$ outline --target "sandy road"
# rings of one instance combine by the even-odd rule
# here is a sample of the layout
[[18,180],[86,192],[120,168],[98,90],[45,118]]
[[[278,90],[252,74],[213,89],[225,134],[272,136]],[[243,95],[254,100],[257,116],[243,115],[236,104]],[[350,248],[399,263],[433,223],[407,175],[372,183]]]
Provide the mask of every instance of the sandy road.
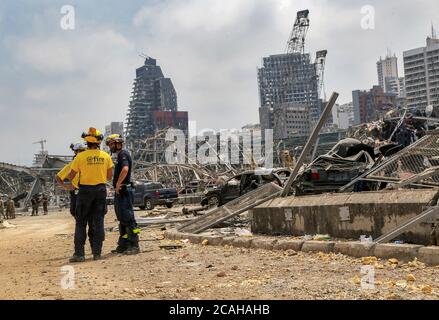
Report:
[[[10,223],[16,224],[17,228],[0,230],[0,299],[439,299],[439,269],[416,264],[411,266],[407,264],[392,265],[380,260],[375,276],[375,289],[361,290],[360,283],[362,260],[339,255],[315,254],[258,250],[183,244],[183,248],[175,250],[164,250],[159,248],[160,244],[167,243],[160,229],[150,229],[142,231],[141,254],[134,256],[128,256],[108,254],[115,245],[118,232],[107,232],[107,238],[104,244],[104,260],[94,262],[89,254],[85,263],[72,265],[74,274],[74,288],[62,289],[61,282],[66,273],[61,273],[61,268],[67,265],[73,249],[73,220],[67,212],[51,212],[49,216],[29,217],[20,217]],[[106,218],[106,228],[115,226],[114,214],[110,211]],[[415,276],[415,281],[406,281],[409,274]]]

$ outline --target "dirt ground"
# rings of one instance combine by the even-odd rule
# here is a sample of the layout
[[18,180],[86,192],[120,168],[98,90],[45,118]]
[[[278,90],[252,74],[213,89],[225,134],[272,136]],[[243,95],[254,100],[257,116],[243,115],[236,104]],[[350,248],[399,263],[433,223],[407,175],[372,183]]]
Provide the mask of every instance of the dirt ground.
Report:
[[[143,229],[141,236],[141,254],[133,256],[116,255],[109,253],[115,246],[118,232],[107,231],[104,246],[104,260],[94,262],[89,254],[85,263],[68,265],[68,258],[73,254],[73,220],[67,211],[59,212],[50,212],[48,216],[20,217],[10,222],[18,227],[0,230],[0,299],[191,299],[347,299],[439,299],[439,267],[426,267],[419,263],[397,264],[384,260],[375,262],[374,288],[361,287],[362,277],[361,268],[367,261],[334,254],[271,251],[197,245],[182,242],[183,248],[172,250],[159,249],[159,245],[174,243],[163,238],[163,231],[159,228]],[[111,210],[106,217],[106,228],[117,226]],[[74,281],[66,282],[67,275],[73,275]],[[136,214],[146,214],[140,211]]]

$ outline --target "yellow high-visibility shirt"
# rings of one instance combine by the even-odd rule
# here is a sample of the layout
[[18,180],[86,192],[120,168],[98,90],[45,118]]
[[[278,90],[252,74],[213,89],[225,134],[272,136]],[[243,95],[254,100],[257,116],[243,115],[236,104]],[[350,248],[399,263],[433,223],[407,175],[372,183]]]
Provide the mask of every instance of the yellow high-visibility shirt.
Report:
[[98,150],[91,150],[89,149],[78,154],[73,161],[71,165],[71,169],[80,174],[80,185],[92,185],[105,184],[107,181],[107,171],[115,166],[109,154],[104,151]]
[[[61,170],[57,173],[57,176],[63,181],[66,179],[69,174],[71,170],[71,165],[73,161],[68,164]],[[73,186],[77,189],[79,188],[80,177],[79,172],[74,178],[72,182],[71,182]]]

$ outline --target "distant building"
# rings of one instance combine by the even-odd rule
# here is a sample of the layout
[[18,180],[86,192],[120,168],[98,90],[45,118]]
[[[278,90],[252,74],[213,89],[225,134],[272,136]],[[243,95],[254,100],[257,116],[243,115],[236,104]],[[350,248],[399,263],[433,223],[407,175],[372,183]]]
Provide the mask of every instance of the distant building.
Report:
[[397,94],[393,93],[385,93],[381,86],[374,86],[370,91],[364,91],[356,90],[352,92],[353,97],[354,125],[375,121],[383,117],[385,113],[386,113],[397,106]]
[[[154,136],[159,130],[170,127],[188,132],[188,113],[184,112],[178,111],[177,99],[177,95],[173,85],[171,79],[165,78],[160,67],[156,63],[155,59],[147,57],[143,66],[136,70],[136,77],[134,81],[132,94],[128,109],[126,124],[126,140],[131,149],[136,149],[133,144],[140,143],[146,139]],[[138,154],[134,154],[135,159]]]
[[384,92],[388,93],[390,92],[398,94],[398,84],[399,80],[398,73],[397,59],[396,55],[391,56],[389,53],[384,60],[380,56],[380,60],[377,62],[378,84],[383,88]]
[[353,126],[355,122],[354,119],[354,107],[352,102],[351,102],[341,105],[335,105],[332,111],[333,120],[333,124],[339,129],[347,129],[352,126]]
[[275,106],[273,114],[274,115],[273,136],[274,140],[279,140],[289,138],[295,136],[309,135],[311,130],[310,121],[310,109],[308,105],[301,104],[295,103],[284,103]]
[[426,106],[431,105],[435,106],[439,105],[439,39],[437,39],[435,33],[432,31],[432,36],[427,38],[427,46],[406,51],[403,54],[404,59],[405,81],[405,90],[407,106],[409,108],[415,108],[420,110],[424,110]]
[[391,56],[390,52],[384,60],[380,56],[380,60],[377,63],[378,83],[383,89],[385,93],[392,93],[396,94],[400,98],[405,98],[405,77],[398,77],[398,68],[397,59],[396,55]]
[[309,122],[317,121],[322,111],[322,102],[319,98],[318,89],[318,77],[316,63],[311,62],[310,55],[306,53],[302,54],[296,53],[283,54],[273,55],[263,58],[263,66],[258,71],[258,80],[260,103],[260,108],[259,110],[261,129],[274,129],[276,123],[282,119],[275,119],[275,109],[280,107],[281,109],[287,104],[304,105],[308,106],[309,119],[302,119],[307,122],[306,126],[310,126]]
[[110,125],[105,126],[105,135],[107,136],[111,134],[118,134],[123,135],[123,122],[111,122]]
[[188,131],[188,112],[184,111],[154,111],[153,116],[153,120],[156,131],[168,128],[175,128],[184,131],[186,135]]

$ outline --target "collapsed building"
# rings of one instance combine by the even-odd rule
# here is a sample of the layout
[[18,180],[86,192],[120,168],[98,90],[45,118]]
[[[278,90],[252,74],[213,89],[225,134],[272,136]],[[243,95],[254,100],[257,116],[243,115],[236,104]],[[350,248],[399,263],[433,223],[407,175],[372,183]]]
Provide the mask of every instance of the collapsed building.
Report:
[[262,130],[273,129],[275,140],[287,139],[297,135],[308,135],[321,114],[324,105],[320,96],[323,85],[324,68],[327,50],[317,51],[315,61],[311,61],[310,53],[305,53],[305,39],[309,26],[309,10],[299,11],[290,37],[287,44],[287,52],[283,54],[278,54],[263,58],[263,66],[258,69],[258,81],[260,105],[259,112]]
[[72,156],[49,155],[48,151],[43,151],[36,154],[32,167],[14,165],[5,163],[0,163],[0,194],[12,197],[17,207],[25,211],[29,208],[31,198],[36,195],[46,194],[50,200],[50,205],[60,206],[68,203],[68,193],[57,185],[55,178],[57,172],[63,168],[66,164],[72,160]]
[[136,71],[136,77],[134,81],[132,94],[128,109],[126,124],[126,139],[128,147],[132,153],[134,160],[140,159],[142,160],[153,161],[153,159],[141,159],[139,151],[144,140],[154,136],[156,132],[165,128],[170,127],[187,132],[188,128],[188,113],[183,111],[178,111],[177,94],[170,78],[165,78],[160,66],[158,66],[155,59],[145,56],[145,61],[143,66],[139,67]]

